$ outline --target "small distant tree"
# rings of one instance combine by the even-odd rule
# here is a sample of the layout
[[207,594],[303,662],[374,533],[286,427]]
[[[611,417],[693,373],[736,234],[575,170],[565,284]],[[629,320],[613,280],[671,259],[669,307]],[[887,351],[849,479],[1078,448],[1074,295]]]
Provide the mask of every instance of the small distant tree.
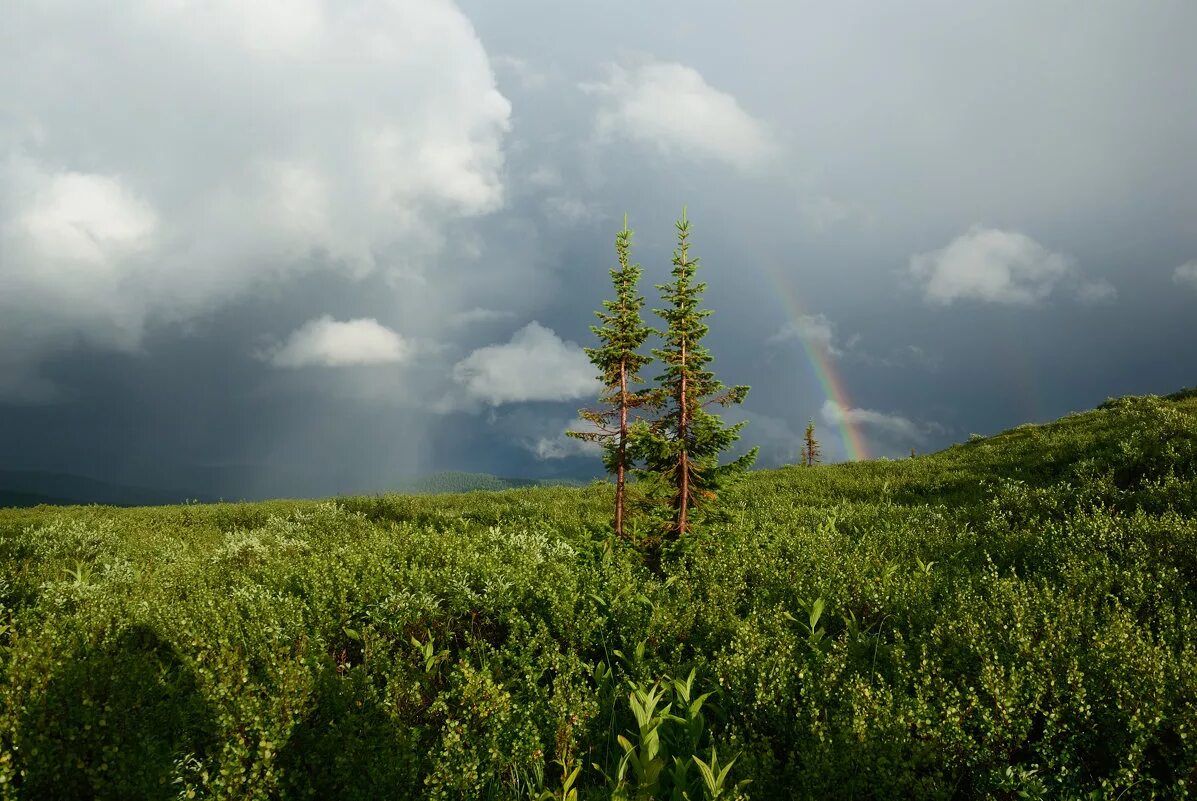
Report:
[[814,434],[814,426],[813,419],[808,419],[808,424],[805,430],[804,437],[803,452],[802,456],[804,465],[810,467],[815,465],[820,461],[821,451],[821,447]]
[[660,486],[670,512],[666,538],[674,541],[691,531],[693,513],[714,501],[720,488],[746,472],[756,459],[757,448],[724,465],[718,464],[719,455],[735,443],[745,422],[728,426],[708,409],[714,405],[727,406],[742,403],[750,388],[746,386],[727,387],[717,380],[709,366],[713,358],[701,343],[709,329],[704,321],[712,312],[699,307],[706,284],[694,281],[699,260],[689,254],[690,226],[684,209],[676,226],[678,243],[673,255],[672,283],[657,286],[668,307],[653,311],[666,321],[663,347],[651,351],[664,365],[656,392],[651,395],[657,415],[652,424],[637,429],[636,451],[643,456],[644,468],[637,468],[637,475]]
[[641,313],[645,300],[636,290],[642,273],[640,265],[630,263],[632,231],[628,229],[626,213],[623,228],[616,236],[617,268],[609,270],[615,291],[615,299],[603,301],[604,310],[595,313],[602,324],[590,327],[601,343],[598,347],[584,349],[591,361],[600,371],[599,378],[605,386],[599,399],[602,408],[580,410],[579,416],[593,426],[591,430],[567,432],[569,436],[582,440],[602,443],[604,452],[604,466],[616,479],[614,514],[614,528],[616,536],[625,537],[624,519],[627,476],[631,462],[629,446],[633,410],[649,401],[646,393],[632,391],[632,385],[644,382],[638,373],[652,358],[638,352],[653,331],[642,322]]

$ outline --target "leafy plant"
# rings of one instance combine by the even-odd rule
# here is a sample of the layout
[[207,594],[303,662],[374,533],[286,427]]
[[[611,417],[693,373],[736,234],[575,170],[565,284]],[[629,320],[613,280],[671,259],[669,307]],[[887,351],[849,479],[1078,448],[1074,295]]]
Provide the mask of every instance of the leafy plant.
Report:
[[73,568],[64,568],[63,572],[72,579],[73,584],[78,587],[85,587],[90,585],[93,572],[92,564],[77,560]]
[[609,534],[612,486],[542,487],[447,496],[404,496],[143,508],[0,509],[0,800],[109,797],[282,798],[348,797],[592,801],[619,794],[674,801],[720,798],[981,798],[1190,799],[1197,748],[1197,399],[1119,398],[1096,410],[907,459],[755,472],[720,495],[725,519],[708,519],[688,554],[654,576],[638,551]]
[[826,630],[819,624],[825,608],[825,601],[821,596],[808,602],[800,598],[798,602],[802,610],[806,616],[806,620],[801,620],[786,612],[785,617],[792,621],[800,623],[806,632],[807,642],[811,647],[817,650],[823,649],[826,644]]
[[705,762],[696,755],[691,757],[693,761],[698,767],[702,777],[702,798],[714,801],[725,798],[730,794],[738,792],[748,785],[751,780],[746,779],[729,786],[729,774],[737,758],[732,759],[722,766],[719,765],[716,748],[712,745],[709,761]]
[[668,763],[662,748],[660,729],[669,719],[671,704],[666,704],[658,710],[666,691],[655,683],[649,687],[636,686],[628,696],[628,702],[634,717],[637,729],[631,738],[622,734],[617,736],[617,740],[624,752],[615,775],[615,797],[643,799],[653,799],[660,788],[662,773]]
[[[437,650],[435,640],[429,632],[425,643],[414,636],[410,638],[411,645],[416,649],[423,661],[424,671],[430,674],[434,673],[439,667],[449,659],[450,655],[448,649]],[[355,639],[360,639],[360,636],[354,636],[356,632],[349,635]]]

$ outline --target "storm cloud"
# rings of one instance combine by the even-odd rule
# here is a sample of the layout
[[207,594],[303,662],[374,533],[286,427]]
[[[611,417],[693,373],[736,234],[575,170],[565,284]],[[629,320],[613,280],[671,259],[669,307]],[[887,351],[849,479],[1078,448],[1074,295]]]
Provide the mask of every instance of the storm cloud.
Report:
[[[1093,405],[1113,394],[1168,391],[1197,382],[1196,334],[1197,170],[1190,152],[1197,135],[1195,5],[1184,1],[1086,8],[1024,2],[835,5],[801,2],[571,5],[463,0],[123,3],[56,0],[12,6],[0,33],[0,345],[0,468],[61,470],[238,496],[384,490],[403,474],[441,469],[584,477],[602,472],[592,449],[562,435],[597,390],[586,355],[594,309],[608,293],[614,236],[628,212],[650,308],[660,305],[653,283],[667,280],[674,221],[686,204],[707,290],[715,368],[725,382],[750,384],[743,447],[760,444],[766,465],[791,459],[807,419],[817,420],[827,460],[848,457],[837,430],[852,425],[873,455],[900,455]],[[845,394],[833,400],[809,354],[819,354]]]
[[411,3],[130,3],[114,16],[105,3],[30,4],[7,15],[0,65],[15,81],[5,81],[0,176],[3,197],[0,317],[4,337],[25,343],[16,360],[8,350],[7,378],[0,389],[17,396],[44,393],[35,360],[65,338],[78,336],[100,348],[136,350],[152,320],[182,321],[315,270],[335,271],[349,281],[380,271],[398,283],[419,281],[427,259],[439,252],[446,225],[456,219],[490,212],[502,205],[503,136],[509,127],[510,103],[496,88],[484,48],[464,15],[448,1]]

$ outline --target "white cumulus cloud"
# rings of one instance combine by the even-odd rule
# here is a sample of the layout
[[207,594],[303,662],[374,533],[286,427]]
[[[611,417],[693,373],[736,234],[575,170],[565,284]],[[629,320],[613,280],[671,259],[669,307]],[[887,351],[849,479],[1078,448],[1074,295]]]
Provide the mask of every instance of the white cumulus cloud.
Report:
[[523,446],[540,460],[556,460],[576,456],[599,456],[602,452],[602,445],[598,442],[579,439],[568,435],[568,432],[594,431],[595,427],[586,421],[574,420],[563,426],[560,431],[528,438],[522,442]]
[[392,364],[406,360],[411,352],[411,345],[400,335],[371,318],[337,321],[326,315],[309,321],[293,332],[284,344],[263,354],[274,366],[290,368],[313,366],[337,367],[346,366]]
[[1117,299],[1117,290],[1112,283],[1104,279],[1098,279],[1089,281],[1081,281],[1076,288],[1077,297],[1080,302],[1093,305],[1109,303]]
[[[0,316],[26,322],[22,332],[25,337],[56,332],[61,314],[71,316],[95,343],[127,350],[138,344],[142,323],[136,286],[155,268],[149,258],[158,242],[160,225],[157,211],[117,176],[74,172],[45,173],[26,160],[11,160],[6,171],[0,167],[0,182],[7,178],[6,202],[0,205],[0,281],[5,289],[0,295]],[[4,208],[14,209],[11,216],[4,215]]]
[[679,63],[649,62],[629,68],[611,64],[605,81],[581,85],[583,90],[599,95],[603,102],[596,119],[600,137],[617,136],[647,144],[665,153],[679,153],[688,157],[702,159],[712,158],[742,169],[760,166],[775,154],[776,146],[766,126],[743,109],[734,96],[711,86],[697,70]]
[[1177,267],[1173,273],[1173,281],[1179,285],[1182,285],[1197,289],[1197,260],[1193,260]]
[[837,426],[845,423],[864,427],[892,439],[896,438],[905,441],[922,442],[929,431],[937,430],[938,426],[931,424],[921,424],[901,415],[876,411],[868,409],[844,407],[831,400],[826,400],[821,409],[821,417],[826,424]]
[[592,222],[599,214],[594,205],[577,198],[563,195],[552,195],[545,198],[542,203],[542,208],[548,217],[570,224]]
[[563,401],[596,395],[599,388],[595,369],[580,346],[573,342],[564,341],[551,330],[534,321],[515,333],[508,343],[489,345],[475,350],[453,367],[452,376],[467,400],[494,406],[510,403],[533,401]]
[[768,342],[777,343],[798,340],[819,348],[832,355],[839,355],[843,352],[836,344],[832,323],[823,313],[812,315],[801,315],[787,322],[769,338]]
[[1059,289],[1067,290],[1083,303],[1109,302],[1116,297],[1116,288],[1105,279],[1089,280],[1081,275],[1072,256],[1048,249],[1025,234],[975,225],[943,248],[911,257],[908,272],[922,287],[926,301],[944,306],[959,301],[975,301],[999,304],[1029,306],[1042,302]]
[[922,284],[927,300],[944,305],[960,300],[974,300],[1005,304],[1030,305],[1044,300],[1074,269],[1073,259],[1068,255],[1050,251],[1029,237],[1020,233],[975,226],[940,250],[913,256],[910,261],[910,273]]
[[534,91],[544,89],[551,79],[551,75],[539,67],[522,58],[508,54],[493,57],[492,62],[503,73],[515,80],[524,91]]
[[97,347],[136,350],[150,321],[183,321],[263,287],[314,269],[339,270],[352,277],[378,271],[403,276],[444,247],[444,226],[453,219],[489,213],[503,205],[504,138],[509,127],[510,105],[497,88],[487,55],[470,22],[451,0],[240,2],[229,0],[132,1],[117,14],[99,0],[68,3],[23,3],[6,8],[0,43],[0,193],[0,340],[22,339],[22,348],[0,353],[0,396],[12,398],[36,380],[38,362],[59,347],[82,339]]

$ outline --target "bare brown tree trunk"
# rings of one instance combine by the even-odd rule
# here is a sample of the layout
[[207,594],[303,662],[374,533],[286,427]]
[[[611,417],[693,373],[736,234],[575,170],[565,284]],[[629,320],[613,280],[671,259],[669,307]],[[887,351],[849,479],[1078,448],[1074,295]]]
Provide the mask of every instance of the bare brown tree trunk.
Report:
[[617,537],[624,538],[624,529],[623,525],[626,472],[626,453],[628,433],[628,405],[627,372],[626,361],[620,361],[620,419],[618,453],[616,469],[617,479],[615,501],[615,532]]
[[681,444],[679,455],[679,486],[676,527],[678,536],[685,536],[688,528],[689,472],[687,435],[689,422],[687,400],[686,363],[687,354],[685,341],[681,342],[680,355],[681,377],[679,387],[679,429],[678,434]]

